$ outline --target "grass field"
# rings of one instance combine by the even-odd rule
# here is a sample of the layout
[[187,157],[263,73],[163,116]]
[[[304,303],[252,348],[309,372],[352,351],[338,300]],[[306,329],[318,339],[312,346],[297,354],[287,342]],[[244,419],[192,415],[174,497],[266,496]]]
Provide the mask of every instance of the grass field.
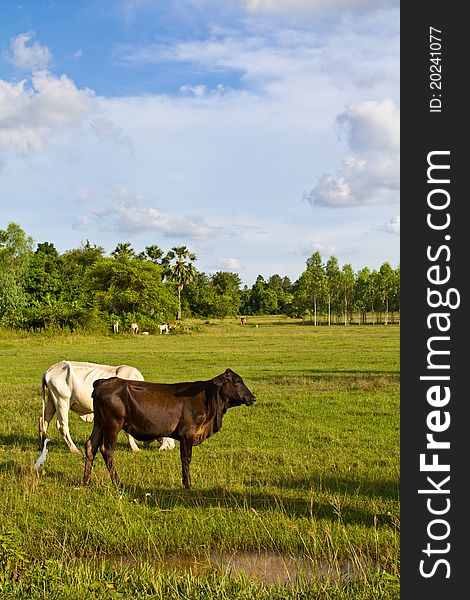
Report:
[[[259,598],[384,599],[399,598],[399,326],[312,326],[292,319],[253,318],[243,327],[235,320],[190,322],[186,333],[149,336],[34,335],[0,332],[0,589],[3,598]],[[53,422],[47,435],[52,439],[44,472],[37,476],[32,468],[37,457],[37,424],[41,409],[40,384],[43,371],[61,359],[135,365],[149,381],[174,382],[213,378],[228,367],[239,373],[258,400],[253,406],[231,408],[224,417],[222,430],[194,450],[191,471],[193,489],[182,487],[179,449],[159,453],[157,443],[132,454],[122,432],[114,459],[127,493],[121,498],[113,487],[101,456],[97,454],[90,487],[82,488],[83,459],[69,453]],[[70,430],[75,443],[82,449],[93,427],[71,413]]]

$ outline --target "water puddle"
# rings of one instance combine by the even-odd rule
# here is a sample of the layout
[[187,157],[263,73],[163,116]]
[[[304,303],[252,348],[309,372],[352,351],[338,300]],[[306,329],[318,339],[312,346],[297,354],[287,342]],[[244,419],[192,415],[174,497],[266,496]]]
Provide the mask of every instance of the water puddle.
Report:
[[[300,578],[306,581],[322,579],[329,579],[344,583],[359,578],[377,567],[372,562],[359,564],[355,561],[344,561],[333,564],[324,560],[313,560],[303,557],[284,556],[273,552],[247,552],[225,553],[213,552],[207,557],[168,557],[164,560],[155,564],[157,568],[179,572],[188,572],[195,576],[203,574],[210,570],[216,569],[225,576],[237,576],[242,575],[256,582],[285,585],[293,584]],[[129,565],[131,561],[127,558],[121,557],[119,562],[122,566]]]
[[[379,564],[371,559],[357,557],[353,560],[329,560],[320,558],[314,559],[303,556],[284,555],[270,551],[250,552],[220,552],[214,551],[207,555],[197,557],[188,555],[176,556],[166,556],[162,558],[150,558],[140,559],[127,555],[119,555],[104,557],[98,559],[117,568],[137,568],[142,560],[146,565],[153,561],[153,568],[157,571],[169,571],[180,574],[188,573],[194,576],[202,576],[214,570],[224,577],[231,577],[243,576],[256,583],[262,583],[268,585],[282,585],[287,586],[296,584],[300,580],[307,582],[314,582],[320,580],[329,580],[344,585],[351,581],[356,581],[369,576],[379,568]],[[91,560],[88,558],[76,558],[77,562]],[[96,558],[92,561],[96,564]]]

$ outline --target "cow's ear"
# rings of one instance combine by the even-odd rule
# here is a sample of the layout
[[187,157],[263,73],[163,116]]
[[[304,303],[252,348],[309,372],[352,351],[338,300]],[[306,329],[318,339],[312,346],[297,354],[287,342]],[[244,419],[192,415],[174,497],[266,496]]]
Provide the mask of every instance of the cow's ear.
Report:
[[231,373],[230,369],[226,369],[226,371],[213,379],[213,382],[219,387],[225,384],[230,377],[230,373]]
[[214,377],[212,381],[214,385],[218,388],[223,385],[223,384],[225,380],[225,373],[221,374],[221,375]]

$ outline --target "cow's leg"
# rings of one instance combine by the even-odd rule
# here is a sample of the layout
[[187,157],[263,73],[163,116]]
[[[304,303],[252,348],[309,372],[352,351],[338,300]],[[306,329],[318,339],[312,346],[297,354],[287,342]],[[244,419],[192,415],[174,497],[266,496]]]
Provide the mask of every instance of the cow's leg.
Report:
[[161,444],[159,448],[160,451],[168,450],[172,450],[175,446],[175,444],[174,440],[170,438],[165,437],[160,439]]
[[131,435],[127,434],[126,434],[128,438],[128,441],[132,451],[135,452],[141,451],[140,450],[140,449],[137,445],[134,439]]
[[41,415],[39,418],[39,444],[38,449],[41,451],[43,448],[46,437],[47,429],[50,422],[56,411],[53,401],[49,398],[45,407],[44,412],[44,417]]
[[100,447],[100,451],[102,455],[105,462],[107,468],[110,474],[112,481],[116,487],[120,487],[120,479],[115,466],[114,459],[114,451],[117,437],[117,433],[110,431],[104,434],[103,440]]
[[69,431],[68,420],[69,400],[67,400],[58,402],[58,407],[57,426],[62,435],[65,442],[69,448],[70,452],[74,453],[81,454],[80,450],[76,446],[72,439]]
[[93,463],[96,454],[99,447],[102,442],[103,437],[103,433],[100,427],[95,424],[92,433],[87,441],[85,445],[85,464],[83,480],[83,485],[88,485],[90,481]]
[[182,482],[185,488],[189,489],[191,487],[190,468],[191,459],[192,453],[192,444],[193,440],[191,436],[191,438],[184,438],[180,440],[180,453],[182,468]]

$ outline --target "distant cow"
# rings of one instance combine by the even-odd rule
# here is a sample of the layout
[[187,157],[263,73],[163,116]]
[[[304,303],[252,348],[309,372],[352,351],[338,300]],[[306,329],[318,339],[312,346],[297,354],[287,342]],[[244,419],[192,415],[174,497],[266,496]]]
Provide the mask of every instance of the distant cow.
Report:
[[[113,366],[86,362],[62,361],[53,365],[42,375],[42,415],[39,420],[39,446],[42,450],[48,426],[57,410],[57,426],[71,452],[80,453],[73,441],[70,434],[68,424],[68,413],[70,409],[79,415],[84,421],[93,422],[93,403],[92,399],[93,383],[96,379],[118,376],[130,380],[144,381],[144,376],[135,368],[127,365]],[[132,437],[128,435],[129,443],[133,451],[140,450]],[[174,440],[167,440],[174,445]]]
[[113,326],[113,332],[117,334],[118,332],[119,334],[119,322],[118,320],[114,320],[112,324]]
[[191,488],[190,469],[192,446],[201,444],[204,440],[221,429],[223,416],[229,408],[243,404],[249,406],[255,402],[255,397],[246,386],[241,377],[228,368],[224,373],[210,380],[170,384],[128,381],[117,378],[103,379],[94,382],[93,399],[95,419],[93,431],[85,446],[85,464],[83,484],[89,484],[95,455],[99,447],[114,485],[119,486],[120,481],[114,462],[114,451],[118,434],[122,429],[140,441],[149,441],[165,436],[179,440],[183,485],[187,488]]
[[170,330],[170,328],[168,323],[166,323],[159,326],[160,334],[168,334]]
[[240,320],[241,325],[245,325],[247,321],[245,317],[241,317]]
[[132,322],[131,327],[132,334],[138,334],[139,328],[137,323],[133,323]]

